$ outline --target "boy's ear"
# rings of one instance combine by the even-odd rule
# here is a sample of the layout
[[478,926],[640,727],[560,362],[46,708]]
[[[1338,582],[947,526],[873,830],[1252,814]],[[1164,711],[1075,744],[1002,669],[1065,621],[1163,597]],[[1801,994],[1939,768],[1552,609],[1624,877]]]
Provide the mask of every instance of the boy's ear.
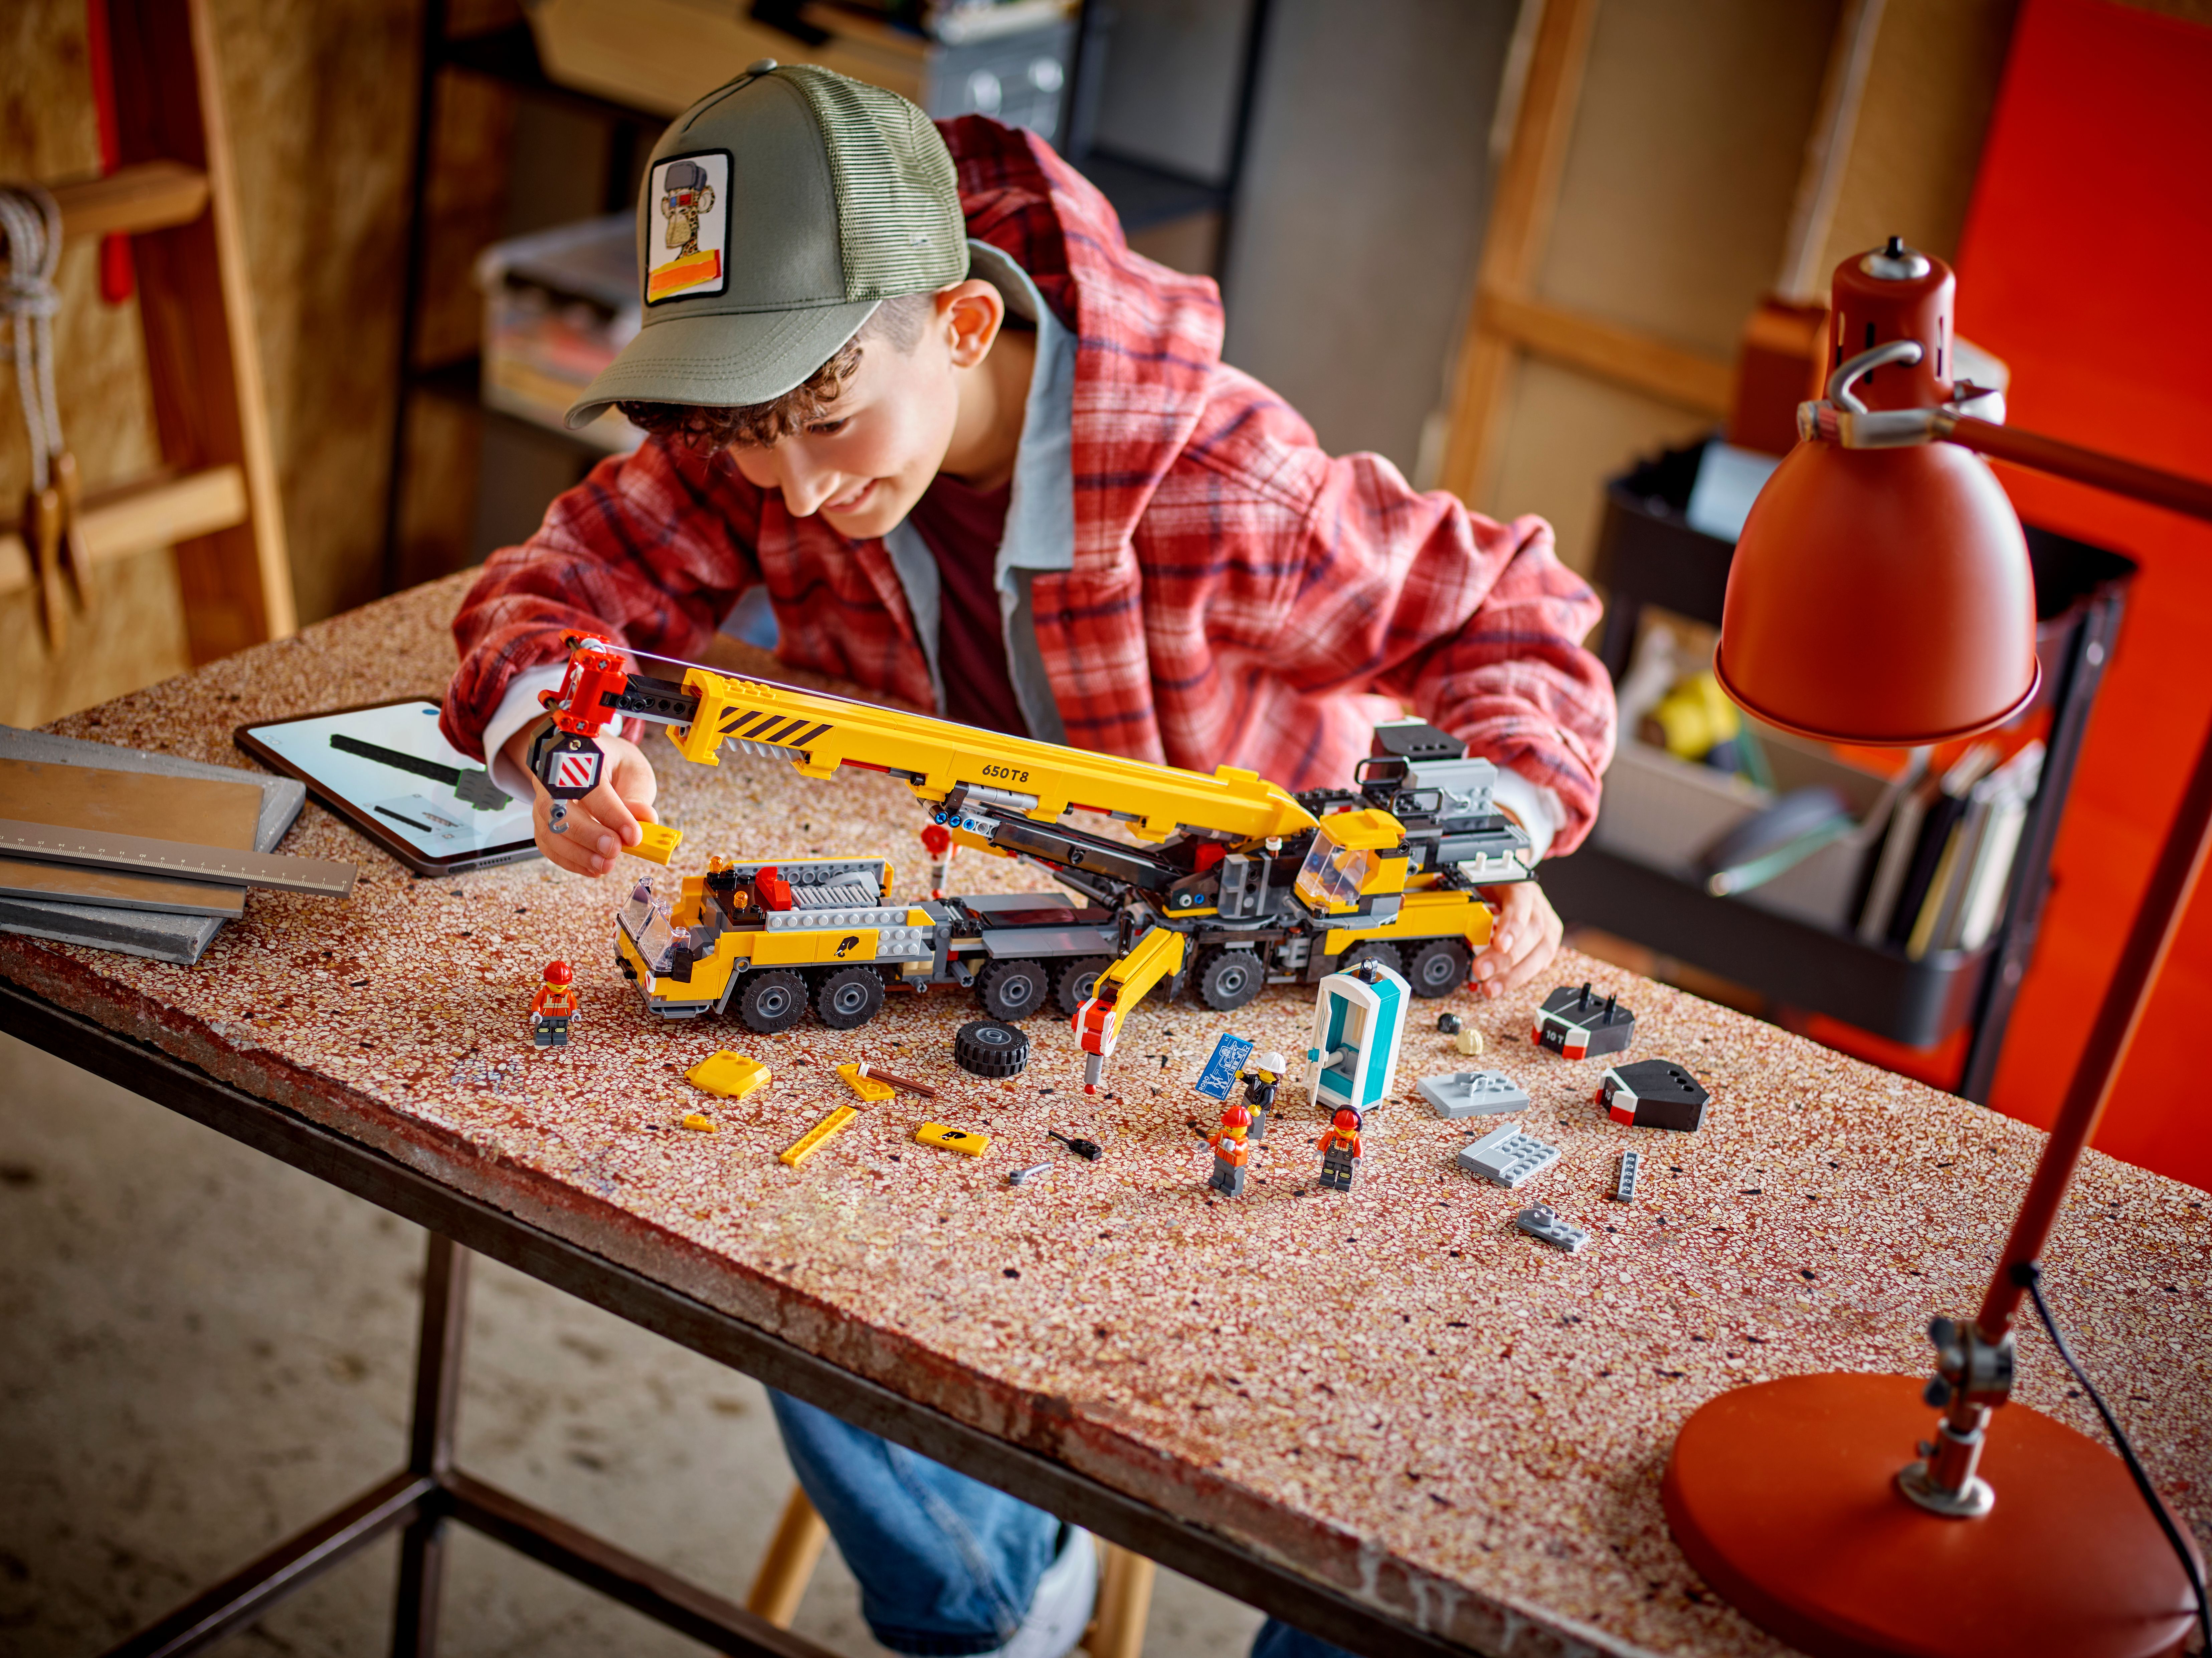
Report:
[[960,368],[974,367],[985,358],[1003,324],[1006,313],[1004,298],[994,284],[972,277],[935,293],[937,326],[943,331],[953,367]]

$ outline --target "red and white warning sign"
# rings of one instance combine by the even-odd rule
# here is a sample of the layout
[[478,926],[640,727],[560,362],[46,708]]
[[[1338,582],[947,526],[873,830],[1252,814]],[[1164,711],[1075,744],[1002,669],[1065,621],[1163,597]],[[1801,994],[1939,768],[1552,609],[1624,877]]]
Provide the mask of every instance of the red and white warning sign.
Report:
[[552,786],[556,789],[573,789],[587,792],[596,786],[603,759],[602,755],[596,751],[572,752],[561,753],[556,758]]

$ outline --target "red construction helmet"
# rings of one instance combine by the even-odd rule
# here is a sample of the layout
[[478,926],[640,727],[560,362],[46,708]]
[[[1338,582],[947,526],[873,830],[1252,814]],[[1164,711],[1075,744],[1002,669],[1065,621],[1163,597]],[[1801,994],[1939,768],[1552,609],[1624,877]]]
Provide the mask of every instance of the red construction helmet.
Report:
[[550,984],[565,985],[569,984],[573,979],[572,969],[564,962],[556,960],[547,964],[544,971],[544,980]]
[[1225,1128],[1249,1128],[1252,1121],[1251,1112],[1241,1103],[1231,1103],[1224,1108],[1221,1116],[1221,1126]]
[[1333,1118],[1333,1127],[1340,1131],[1357,1132],[1363,1127],[1363,1117],[1357,1108],[1347,1106],[1338,1109]]

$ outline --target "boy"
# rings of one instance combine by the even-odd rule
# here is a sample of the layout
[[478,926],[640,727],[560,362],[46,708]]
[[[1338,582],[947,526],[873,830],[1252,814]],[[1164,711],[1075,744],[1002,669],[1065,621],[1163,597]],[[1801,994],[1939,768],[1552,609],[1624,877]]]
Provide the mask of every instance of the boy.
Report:
[[[1221,363],[1217,291],[1131,254],[1104,200],[1038,140],[973,117],[937,129],[902,99],[814,68],[762,62],[680,117],[656,147],[640,203],[644,327],[568,416],[573,426],[617,404],[649,438],[556,501],[529,544],[494,556],[454,623],[462,662],[445,702],[443,730],[511,793],[536,794],[540,848],[564,869],[603,876],[653,813],[653,770],[632,743],[606,738],[607,775],[556,836],[523,759],[574,629],[675,658],[694,657],[747,587],[765,584],[786,660],[878,688],[963,722],[1205,771],[1233,762],[1294,789],[1346,782],[1376,719],[1411,708],[1500,764],[1498,797],[1543,851],[1571,849],[1586,833],[1613,738],[1611,688],[1579,641],[1598,613],[1589,588],[1558,565],[1542,523],[1489,524],[1443,495],[1416,495],[1385,461],[1322,455],[1305,423],[1255,381]],[[1079,1636],[1096,1585],[1088,1543],[1045,1515],[780,1395],[775,1404],[797,1473],[857,1574],[876,1638],[900,1652],[1059,1657]],[[1474,979],[1492,997],[1532,979],[1557,949],[1560,925],[1534,883],[1498,889],[1500,919]],[[1306,1638],[1272,1625],[1262,1643],[1286,1655]]]

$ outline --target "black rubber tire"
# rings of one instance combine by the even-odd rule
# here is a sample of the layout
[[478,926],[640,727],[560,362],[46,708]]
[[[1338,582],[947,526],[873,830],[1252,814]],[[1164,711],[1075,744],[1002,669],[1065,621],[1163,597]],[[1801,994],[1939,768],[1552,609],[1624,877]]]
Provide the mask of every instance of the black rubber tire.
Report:
[[1097,977],[1111,965],[1111,958],[1103,956],[1076,958],[1061,966],[1054,980],[1054,999],[1059,1013],[1071,1021],[1077,1017],[1082,1005],[1091,996]]
[[1226,1013],[1245,1006],[1257,997],[1267,981],[1264,965],[1255,951],[1218,947],[1206,951],[1200,958],[1192,981],[1200,996],[1209,1008]]
[[1448,938],[1430,940],[1416,948],[1404,974],[1414,995],[1431,999],[1449,995],[1466,982],[1474,959],[1468,945],[1462,940]]
[[744,1023],[757,1034],[771,1035],[790,1029],[803,1018],[808,1005],[807,987],[799,975],[788,969],[773,969],[748,973],[743,980],[738,995],[738,1011]]
[[1397,946],[1389,942],[1378,940],[1353,944],[1340,959],[1338,971],[1349,971],[1358,962],[1371,959],[1402,975],[1404,965],[1402,954]]
[[978,975],[976,988],[982,1009],[994,1020],[1013,1023],[1042,1011],[1051,989],[1049,977],[1042,963],[1031,959],[1006,959],[991,962]]
[[981,1020],[964,1023],[956,1034],[953,1054],[957,1065],[971,1074],[994,1078],[1011,1077],[1024,1072],[1030,1051],[1028,1035],[1014,1026],[997,1021]]
[[854,1029],[869,1022],[882,1007],[885,993],[882,974],[875,968],[854,965],[834,970],[823,976],[817,986],[813,999],[816,1014],[823,1024],[834,1029]]

